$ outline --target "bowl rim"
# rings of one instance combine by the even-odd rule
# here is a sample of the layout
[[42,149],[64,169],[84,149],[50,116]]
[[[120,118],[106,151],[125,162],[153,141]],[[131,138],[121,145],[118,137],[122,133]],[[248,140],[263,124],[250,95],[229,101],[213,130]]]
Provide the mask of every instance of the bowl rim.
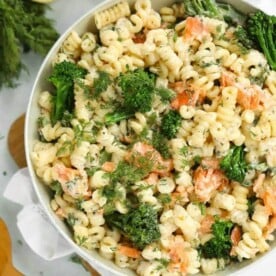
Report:
[[[104,270],[107,273],[112,273],[111,275],[125,276],[126,274],[117,270],[127,270],[119,268],[116,270],[92,256],[84,249],[75,243],[56,222],[54,217],[48,210],[47,202],[43,199],[38,187],[39,183],[37,183],[36,176],[31,159],[30,154],[32,150],[30,147],[28,139],[30,130],[30,122],[32,105],[34,96],[37,92],[37,88],[46,66],[50,59],[60,47],[62,43],[70,33],[73,30],[85,19],[92,18],[95,13],[122,1],[123,0],[103,0],[84,13],[76,20],[66,28],[51,48],[43,60],[37,73],[29,97],[25,118],[24,131],[24,138],[25,156],[26,158],[28,171],[30,176],[32,185],[38,198],[38,200],[51,223],[62,237],[67,241],[75,252],[83,258],[90,264]],[[236,275],[239,273],[245,273],[255,265],[263,263],[267,257],[271,257],[272,254],[276,254],[276,245],[263,255],[256,259],[252,259],[252,262],[227,275]],[[255,10],[258,9],[252,4],[254,3],[245,2],[245,0],[221,0],[224,2],[240,4],[244,7]],[[126,0],[129,2],[134,2],[134,0]],[[95,249],[96,254],[101,255],[96,251]]]

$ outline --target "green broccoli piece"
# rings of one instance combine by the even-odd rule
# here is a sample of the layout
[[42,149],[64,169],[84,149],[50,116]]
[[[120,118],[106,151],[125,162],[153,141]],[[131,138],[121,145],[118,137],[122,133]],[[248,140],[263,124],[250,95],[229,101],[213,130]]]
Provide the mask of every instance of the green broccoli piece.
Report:
[[113,124],[129,118],[133,116],[133,113],[128,112],[123,110],[119,110],[112,113],[107,113],[105,116],[105,124],[107,125],[111,125]]
[[187,16],[192,16],[201,15],[226,21],[228,23],[232,25],[236,25],[238,24],[243,25],[243,24],[245,20],[245,16],[232,7],[230,4],[222,3],[217,3],[216,1],[212,0],[184,0],[185,12]]
[[123,106],[126,111],[133,112],[140,112],[144,113],[150,111],[151,109],[154,92],[155,86],[155,76],[152,74],[147,72],[142,69],[137,69],[137,70],[123,74],[118,77],[118,85],[122,90],[124,99]]
[[137,69],[120,75],[117,79],[117,85],[121,88],[122,92],[123,99],[121,104],[115,112],[108,113],[105,118],[105,123],[110,125],[133,116],[136,112],[140,112],[144,113],[150,111],[151,109],[153,98],[155,91],[155,75],[147,72],[142,69]]
[[63,119],[63,115],[67,110],[70,114],[73,110],[74,106],[74,82],[79,79],[84,78],[87,71],[84,69],[71,62],[65,61],[59,63],[54,66],[53,71],[48,80],[55,86],[56,90],[53,97],[53,109],[51,113],[51,119],[53,125],[59,120]]
[[[233,34],[235,39],[234,39],[239,47],[240,53],[243,54],[247,54],[249,49],[255,48],[259,47],[257,42],[256,44],[255,40],[254,35],[250,35],[248,29],[248,28],[245,24],[245,26],[238,25],[235,30]],[[262,66],[260,63],[259,68],[259,72],[258,74],[253,76],[249,76],[250,81],[252,84],[256,84],[262,87],[267,76],[269,67],[267,66]],[[275,50],[275,45],[274,48]]]
[[184,0],[185,12],[188,16],[192,16],[201,15],[214,18],[220,18],[221,20],[221,17],[217,4],[214,0]]
[[147,245],[153,242],[158,240],[161,236],[158,224],[158,219],[156,210],[154,210],[152,206],[147,204],[141,204],[138,208],[130,210],[127,214],[123,214],[116,212],[111,214],[105,215],[105,220],[110,227],[114,227],[121,231],[123,235],[131,241],[137,248],[142,249]]
[[238,181],[236,182],[243,183],[246,173],[248,169],[248,166],[245,160],[244,153],[244,147],[242,146],[235,146],[230,149],[230,150],[226,156],[224,157],[220,163],[220,167],[225,173],[227,177],[231,180]]
[[254,45],[253,41],[252,40],[249,36],[245,28],[240,25],[238,25],[234,32],[234,35],[237,40],[237,42],[243,46],[246,50],[251,49]]
[[226,259],[230,256],[229,255],[232,245],[231,238],[230,238],[233,225],[233,223],[229,221],[220,220],[216,219],[214,223],[211,228],[212,228],[212,231],[213,237],[200,247],[200,251],[203,257],[206,258],[222,258]]
[[171,110],[166,114],[165,114],[163,118],[162,118],[160,130],[161,134],[165,136],[166,138],[171,139],[175,137],[181,124],[182,119],[180,114],[176,111],[175,110]]
[[276,70],[276,16],[270,16],[261,11],[257,11],[256,13],[249,15],[246,25],[247,30],[250,37],[256,42],[257,46],[261,49],[265,56],[272,70]]

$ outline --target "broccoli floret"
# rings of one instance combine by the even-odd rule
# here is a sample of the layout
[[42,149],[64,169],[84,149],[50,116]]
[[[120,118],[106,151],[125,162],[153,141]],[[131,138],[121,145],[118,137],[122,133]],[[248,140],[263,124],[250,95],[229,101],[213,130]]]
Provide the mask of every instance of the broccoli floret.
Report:
[[122,93],[123,99],[121,104],[114,113],[108,113],[105,118],[105,123],[110,125],[133,116],[136,112],[140,112],[144,113],[150,111],[152,106],[153,96],[155,92],[155,76],[152,74],[147,72],[142,69],[138,69],[122,74],[117,78],[117,82],[118,86],[122,89]]
[[184,0],[185,12],[188,16],[203,15],[208,17],[217,18],[221,18],[220,15],[217,4],[214,0]]
[[174,110],[170,110],[167,114],[166,113],[162,119],[160,130],[161,134],[165,136],[166,138],[171,139],[175,137],[181,124],[182,119],[180,114],[176,111]]
[[225,173],[227,177],[231,180],[238,181],[236,182],[243,183],[246,173],[248,169],[248,166],[245,160],[244,151],[244,147],[242,146],[235,146],[230,149],[230,150],[226,156],[224,157],[220,163],[220,167]]
[[160,237],[160,232],[158,224],[157,212],[156,212],[151,205],[145,204],[141,204],[138,208],[130,210],[127,214],[123,214],[116,212],[105,216],[105,220],[109,226],[114,227],[120,230],[137,248],[142,249],[147,245],[159,239]]
[[200,251],[203,257],[206,258],[222,258],[227,259],[229,256],[230,251],[232,246],[231,237],[230,239],[231,232],[233,225],[233,223],[229,221],[220,220],[216,219],[214,223],[211,228],[212,228],[212,231],[213,237],[200,247]]
[[266,14],[261,11],[257,11],[256,13],[249,15],[246,26],[250,37],[253,39],[264,54],[272,70],[276,70],[276,16],[270,16]]
[[240,25],[235,29],[234,34],[234,35],[238,42],[239,43],[247,50],[252,48],[254,46],[253,43],[252,39],[249,36],[245,28]]
[[147,72],[142,69],[137,69],[137,70],[123,74],[118,77],[118,86],[121,87],[123,94],[123,104],[124,110],[131,112],[142,112],[142,113],[150,111],[151,109],[154,92],[155,76],[152,74]]
[[224,20],[228,23],[232,25],[243,24],[245,20],[245,16],[233,8],[230,4],[222,3],[216,3],[216,1],[212,0],[184,0],[185,12],[187,16],[192,16],[201,15],[222,20]]
[[65,61],[59,63],[54,66],[53,71],[48,80],[55,86],[56,90],[53,97],[53,108],[51,114],[51,120],[53,124],[62,119],[64,113],[67,111],[70,113],[72,112],[74,105],[74,93],[73,89],[74,85],[74,82],[78,79],[84,78],[87,71],[84,69],[71,62]]

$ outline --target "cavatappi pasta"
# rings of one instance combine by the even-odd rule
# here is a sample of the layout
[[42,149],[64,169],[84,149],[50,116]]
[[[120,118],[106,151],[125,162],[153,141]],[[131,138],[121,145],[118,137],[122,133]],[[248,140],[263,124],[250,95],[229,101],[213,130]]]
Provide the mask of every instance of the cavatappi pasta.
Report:
[[[137,0],[132,8],[124,1],[95,15],[98,34],[72,32],[64,41],[53,62],[53,66],[68,61],[85,70],[85,76],[74,81],[73,91],[74,105],[71,111],[66,110],[61,118],[53,123],[52,116],[56,94],[52,91],[41,91],[38,102],[41,112],[38,122],[39,139],[35,142],[31,156],[37,176],[53,191],[51,206],[56,215],[65,221],[71,229],[76,243],[89,250],[96,250],[104,257],[115,262],[119,267],[132,269],[139,275],[181,275],[202,273],[211,274],[223,268],[230,263],[252,258],[268,250],[276,225],[276,72],[269,69],[263,54],[253,49],[242,52],[232,38],[233,28],[223,21],[202,16],[186,17],[184,4],[175,3],[170,7],[162,7],[160,11],[153,11],[150,0]],[[133,82],[124,86],[123,80],[125,76],[131,77],[133,72],[146,75],[153,85],[149,109],[128,110],[127,115],[109,124],[106,118],[122,107],[128,96],[131,104],[140,100],[131,98],[140,94],[133,90],[133,96],[127,95],[133,86],[143,90],[143,77],[140,86]],[[135,229],[130,229],[140,218],[140,210],[148,214],[139,225],[156,224],[152,237],[142,242],[136,237]],[[120,224],[129,223],[125,227],[113,221],[113,215],[121,218]],[[242,160],[230,160],[232,154],[237,152]],[[233,171],[238,168],[244,175],[233,176]],[[222,248],[210,250],[219,243]],[[218,238],[218,232],[222,230],[223,238]],[[263,82],[255,82],[259,75]]]

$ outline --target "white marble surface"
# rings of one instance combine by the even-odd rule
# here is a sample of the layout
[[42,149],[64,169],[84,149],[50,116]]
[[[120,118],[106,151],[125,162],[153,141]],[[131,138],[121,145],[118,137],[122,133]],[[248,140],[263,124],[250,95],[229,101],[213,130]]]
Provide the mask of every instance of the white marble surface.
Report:
[[[0,92],[0,217],[3,218],[7,225],[12,238],[13,262],[16,267],[25,275],[32,276],[38,276],[42,275],[53,276],[64,275],[73,276],[77,275],[84,276],[88,274],[82,267],[71,262],[68,257],[62,258],[58,260],[49,262],[43,260],[32,252],[24,242],[16,226],[16,216],[21,206],[12,203],[2,197],[2,195],[7,183],[11,177],[18,169],[11,157],[7,148],[7,137],[9,128],[13,121],[26,111],[27,103],[36,74],[42,61],[42,58],[32,53],[23,56],[23,62],[29,70],[29,73],[23,72],[18,81],[18,87],[14,89],[3,88]],[[52,5],[52,9],[48,15],[55,20],[57,29],[61,33],[67,29],[74,21],[91,8],[101,2],[101,0],[56,0]],[[243,273],[239,273],[235,275],[247,275],[256,276],[254,275],[271,276],[276,275],[276,271],[272,254],[262,259],[257,264],[250,267]],[[276,4],[275,0],[247,0],[270,14],[276,14]]]

